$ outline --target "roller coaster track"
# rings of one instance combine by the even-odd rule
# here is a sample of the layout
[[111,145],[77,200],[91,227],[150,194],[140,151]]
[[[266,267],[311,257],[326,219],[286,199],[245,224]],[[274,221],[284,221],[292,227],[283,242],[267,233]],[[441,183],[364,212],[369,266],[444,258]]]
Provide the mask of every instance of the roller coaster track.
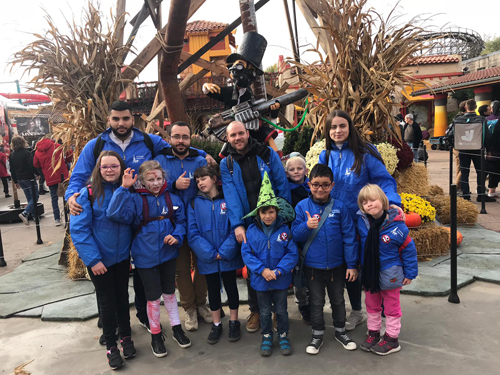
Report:
[[450,55],[454,54],[461,55],[463,60],[470,59],[479,56],[484,48],[484,41],[478,33],[470,29],[462,28],[450,28],[448,31],[428,32],[418,40],[426,40],[433,43],[432,48],[426,52],[426,55],[433,55],[446,54]]

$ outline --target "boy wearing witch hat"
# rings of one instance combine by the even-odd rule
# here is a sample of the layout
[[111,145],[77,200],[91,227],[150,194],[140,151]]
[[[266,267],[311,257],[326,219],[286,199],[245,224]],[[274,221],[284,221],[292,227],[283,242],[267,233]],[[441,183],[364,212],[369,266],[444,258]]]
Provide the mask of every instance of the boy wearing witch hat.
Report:
[[286,223],[295,219],[295,213],[292,207],[285,199],[275,196],[268,174],[265,171],[256,209],[244,217],[255,216],[254,223],[250,225],[246,233],[247,241],[243,243],[241,251],[244,262],[250,271],[250,284],[257,292],[262,332],[262,341],[259,352],[263,356],[270,356],[272,352],[273,340],[272,317],[271,313],[274,305],[274,310],[277,316],[277,329],[279,345],[282,355],[291,355],[293,350],[288,337],[289,325],[287,307],[287,291],[292,279],[292,271],[298,261],[298,248],[290,236],[290,231]]

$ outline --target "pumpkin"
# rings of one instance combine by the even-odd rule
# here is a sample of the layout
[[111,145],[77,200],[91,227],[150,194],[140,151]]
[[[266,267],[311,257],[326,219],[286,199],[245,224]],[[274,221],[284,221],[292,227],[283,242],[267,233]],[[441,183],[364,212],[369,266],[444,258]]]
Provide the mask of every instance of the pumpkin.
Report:
[[[457,230],[457,246],[458,246],[462,243],[463,239],[463,235]],[[451,228],[447,227],[444,228],[450,232],[450,246],[451,244]]]
[[415,228],[420,226],[422,222],[422,220],[419,214],[412,212],[408,212],[410,213],[405,214],[406,218],[405,220],[407,228]]

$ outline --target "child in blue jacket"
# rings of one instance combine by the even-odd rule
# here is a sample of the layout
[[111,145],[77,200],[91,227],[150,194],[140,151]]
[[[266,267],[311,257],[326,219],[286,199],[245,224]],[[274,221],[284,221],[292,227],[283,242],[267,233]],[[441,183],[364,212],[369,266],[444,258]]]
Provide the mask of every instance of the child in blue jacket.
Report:
[[[369,330],[365,342],[361,344],[361,349],[380,355],[387,355],[401,350],[398,340],[401,324],[400,288],[404,285],[409,285],[418,273],[417,252],[414,242],[409,236],[409,232],[399,211],[389,207],[389,199],[378,185],[369,184],[359,191],[358,204],[362,213],[358,221],[359,234],[361,239],[362,251],[361,261],[362,265],[361,283],[365,291],[365,301],[368,315],[367,324]],[[380,341],[381,315],[383,308],[386,316],[386,333]]]
[[[344,284],[346,280],[352,282],[357,278],[358,250],[355,226],[347,208],[341,201],[335,200],[330,196],[330,192],[333,187],[333,174],[330,168],[323,164],[318,164],[311,169],[309,185],[311,189],[311,197],[299,202],[295,209],[296,213],[296,219],[292,224],[292,234],[294,239],[303,250],[310,236],[317,232],[311,242],[304,259],[304,270],[309,291],[309,299],[312,327],[312,338],[306,349],[307,354],[318,354],[323,341],[325,326],[323,310],[325,299],[325,286],[328,292],[332,309],[333,324],[335,328],[335,338],[346,350],[354,350],[358,347],[345,332],[346,314],[344,296]],[[319,228],[322,216],[327,209],[331,209],[330,213],[326,212],[327,216],[323,225]]]
[[236,270],[243,267],[243,262],[241,256],[241,248],[231,227],[227,213],[227,204],[221,188],[217,184],[219,176],[216,167],[204,166],[197,169],[193,174],[199,190],[197,197],[188,206],[188,243],[197,256],[197,264],[200,274],[205,275],[208,288],[208,294],[213,323],[207,341],[210,345],[217,343],[221,337],[223,328],[221,322],[221,279],[226,290],[230,312],[229,331],[229,341],[234,342],[240,340],[240,323],[238,319],[239,295],[236,280]]
[[[134,169],[126,168],[122,184],[114,193],[106,213],[109,219],[119,222],[133,224],[136,229],[132,243],[131,251],[134,262],[143,283],[147,300],[147,311],[152,337],[151,346],[153,353],[156,357],[163,357],[167,355],[160,323],[160,300],[163,295],[165,307],[168,313],[173,332],[173,339],[183,348],[191,346],[191,342],[185,335],[181,327],[175,291],[175,279],[176,259],[179,253],[179,247],[183,240],[186,232],[186,226],[184,206],[180,198],[168,192],[165,177],[165,173],[157,161],[146,161],[140,166],[138,174],[133,178]],[[138,194],[130,193],[129,188],[133,186],[138,178],[145,188],[137,190]]]
[[130,260],[130,245],[132,237],[132,229],[129,223],[109,221],[105,214],[107,208],[113,195],[113,191],[119,187],[125,167],[123,161],[115,151],[103,151],[100,155],[92,172],[89,186],[82,189],[76,201],[85,209],[80,215],[72,216],[70,222],[70,231],[72,240],[81,259],[87,267],[91,279],[95,287],[107,350],[108,363],[113,370],[125,365],[117,347],[116,326],[122,335],[121,343],[123,355],[126,359],[134,357],[136,353],[131,335],[128,288]]
[[279,344],[282,355],[291,355],[293,350],[288,337],[289,325],[287,307],[287,292],[292,280],[292,272],[298,260],[298,248],[291,238],[287,222],[294,219],[294,210],[286,200],[275,196],[267,172],[265,172],[259,195],[256,209],[246,216],[257,216],[246,232],[247,241],[242,244],[242,254],[244,262],[250,271],[250,283],[257,293],[262,331],[262,342],[260,348],[261,356],[270,356],[272,352],[273,334],[271,312],[273,308],[277,316],[277,332],[279,336]]

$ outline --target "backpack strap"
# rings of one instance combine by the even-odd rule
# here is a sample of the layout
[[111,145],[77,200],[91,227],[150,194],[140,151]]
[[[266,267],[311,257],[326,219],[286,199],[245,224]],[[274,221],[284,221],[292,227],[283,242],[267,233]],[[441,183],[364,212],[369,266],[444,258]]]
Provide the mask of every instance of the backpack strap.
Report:
[[318,227],[314,229],[311,233],[302,250],[301,254],[304,260],[306,257],[306,255],[310,246],[323,225],[332,210],[334,202],[334,201],[333,197],[330,202],[325,208],[321,216],[320,222],[318,223]]
[[93,202],[91,198],[92,198],[92,191],[91,186],[90,184],[86,186],[87,192],[89,199],[89,200],[91,207],[92,215],[93,217]]
[[141,131],[141,135],[142,134],[144,138],[144,142],[150,151],[152,156],[152,159],[156,156],[154,152],[154,145],[152,140],[148,133]]
[[170,194],[166,189],[165,191],[165,200],[167,205],[168,211],[168,213],[166,217],[170,220],[173,226],[175,227],[174,221],[173,218],[173,206]]
[[329,166],[330,155],[331,153],[331,149],[327,149],[326,151],[326,155],[324,156],[326,156],[325,161],[326,161],[326,165]]
[[143,227],[149,223],[155,221],[160,221],[168,218],[175,228],[175,224],[173,218],[173,206],[169,192],[166,189],[165,194],[165,199],[167,206],[168,210],[168,214],[165,216],[149,217],[149,207],[146,196],[142,195],[141,196],[143,203],[143,207],[142,212],[143,218],[140,224],[134,233],[133,238],[137,236]]
[[93,152],[95,161],[97,161],[101,152],[102,152],[104,145],[104,141],[102,138],[102,134],[98,136],[94,145],[94,148]]
[[227,161],[227,166],[231,175],[233,175],[234,163],[233,157],[230,153],[230,155],[228,155],[226,159]]
[[412,240],[410,236],[408,234],[405,240],[401,246],[399,248],[399,253],[401,259],[401,254],[402,252],[408,245]]

